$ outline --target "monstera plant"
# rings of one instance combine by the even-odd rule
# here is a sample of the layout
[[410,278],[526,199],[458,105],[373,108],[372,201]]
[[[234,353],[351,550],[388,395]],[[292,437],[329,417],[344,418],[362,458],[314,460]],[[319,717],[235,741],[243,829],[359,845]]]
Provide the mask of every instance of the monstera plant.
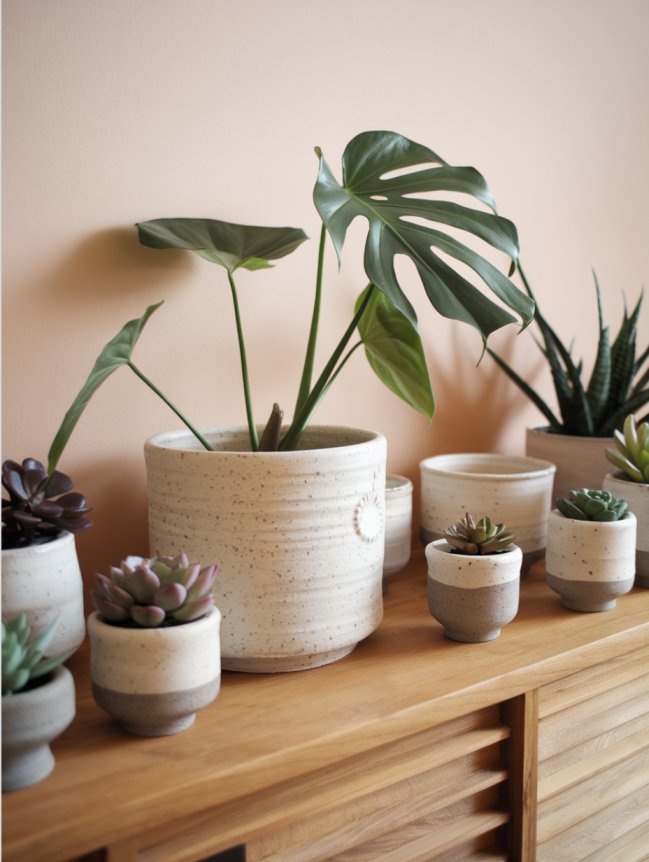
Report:
[[[185,249],[224,269],[234,309],[251,450],[295,449],[317,406],[353,353],[362,346],[372,369],[391,391],[430,420],[434,412],[434,400],[415,310],[395,272],[395,259],[401,255],[413,263],[430,302],[442,316],[466,322],[479,331],[485,343],[491,332],[518,319],[525,327],[533,318],[534,302],[491,262],[464,242],[464,237],[480,241],[515,262],[519,250],[515,225],[496,213],[495,204],[484,178],[474,168],[452,166],[430,149],[390,131],[360,133],[346,146],[342,163],[342,182],[337,180],[318,148],[319,168],[312,199],[322,222],[313,310],[308,332],[306,353],[292,420],[282,432],[283,411],[275,404],[264,433],[258,437],[250,392],[245,342],[234,277],[239,269],[260,270],[295,250],[307,237],[301,229],[248,226],[213,219],[165,218],[138,223],[139,242],[154,249]],[[323,263],[327,234],[340,260],[349,225],[359,216],[366,220],[368,229],[363,261],[368,282],[358,297],[351,320],[321,371],[316,375],[314,361],[323,288]],[[53,470],[83,409],[99,385],[119,367],[126,365],[168,404],[207,449],[211,445],[131,359],[135,343],[160,303],[149,306],[140,318],[129,322],[104,348],[57,433],[50,452],[49,468]],[[456,268],[473,270],[479,284],[494,293],[496,303]]]

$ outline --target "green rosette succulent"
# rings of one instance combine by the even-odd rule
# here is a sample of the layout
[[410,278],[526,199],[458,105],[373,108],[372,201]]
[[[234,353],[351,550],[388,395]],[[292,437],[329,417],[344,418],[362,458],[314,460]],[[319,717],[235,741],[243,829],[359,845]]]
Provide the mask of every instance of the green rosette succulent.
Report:
[[617,449],[606,448],[606,457],[612,464],[625,473],[633,481],[645,484],[649,483],[649,422],[644,421],[637,425],[634,417],[631,413],[625,419],[622,431],[615,429],[614,434]]
[[72,655],[73,650],[54,657],[46,658],[44,654],[54,635],[59,619],[54,620],[50,626],[38,635],[31,637],[31,629],[24,611],[9,621],[2,621],[2,697],[14,695],[28,688],[33,681],[45,677]]
[[494,524],[488,516],[484,516],[478,519],[475,515],[468,513],[460,521],[450,526],[443,532],[443,536],[456,552],[464,554],[477,555],[484,555],[500,553],[509,550],[514,540],[514,536],[503,523]]
[[625,516],[628,510],[628,503],[624,500],[617,497],[607,490],[593,490],[584,488],[571,491],[569,499],[559,497],[556,501],[556,508],[566,517],[577,520],[586,520],[602,522],[608,522],[620,520]]
[[182,553],[173,557],[162,556],[150,558],[130,557],[123,561],[120,567],[111,567],[109,576],[97,574],[98,590],[91,593],[96,609],[105,621],[118,625],[150,628],[191,622],[205,615],[213,605],[212,589],[216,573],[216,564],[202,568],[198,563],[190,564],[186,555]]

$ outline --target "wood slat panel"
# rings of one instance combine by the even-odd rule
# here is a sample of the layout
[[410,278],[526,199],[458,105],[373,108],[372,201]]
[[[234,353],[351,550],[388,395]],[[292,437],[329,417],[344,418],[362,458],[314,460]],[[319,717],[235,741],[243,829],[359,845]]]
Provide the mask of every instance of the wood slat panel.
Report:
[[[584,862],[646,862],[649,858],[649,841],[647,825],[647,820],[638,827],[617,837],[610,843],[585,857]],[[609,832],[609,841],[611,837]]]

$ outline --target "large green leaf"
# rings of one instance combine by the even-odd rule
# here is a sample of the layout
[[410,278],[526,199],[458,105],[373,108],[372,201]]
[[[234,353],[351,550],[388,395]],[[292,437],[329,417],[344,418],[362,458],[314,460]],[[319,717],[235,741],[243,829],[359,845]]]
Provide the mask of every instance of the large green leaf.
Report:
[[143,245],[158,249],[172,248],[193,250],[202,257],[225,268],[231,273],[240,268],[252,270],[271,267],[270,261],[286,256],[297,248],[307,237],[301,229],[282,227],[277,228],[240,225],[212,219],[190,218],[164,218],[137,223],[139,240]]
[[379,131],[360,134],[349,143],[343,155],[343,184],[338,183],[321,154],[319,172],[314,191],[314,202],[340,257],[349,225],[358,215],[366,218],[368,225],[364,264],[368,278],[414,326],[417,322],[415,311],[399,284],[393,267],[396,255],[405,255],[414,263],[430,301],[441,315],[469,323],[480,331],[485,340],[492,331],[517,320],[507,310],[490,299],[446,262],[449,257],[472,269],[501,302],[517,314],[525,326],[533,319],[534,303],[491,263],[455,236],[431,227],[431,223],[444,225],[476,237],[515,260],[518,253],[517,232],[512,223],[496,214],[427,196],[432,192],[464,193],[495,209],[492,197],[483,177],[474,168],[449,166],[431,150],[393,132]]
[[[364,312],[359,321],[358,327],[369,363],[379,378],[390,390],[431,421],[435,408],[434,398],[422,343],[418,331],[406,317],[396,308],[385,294],[374,289]],[[372,287],[368,286],[361,294],[356,305],[357,310]]]
[[67,443],[80,417],[92,396],[100,385],[117,369],[130,362],[132,351],[148,319],[163,304],[161,302],[148,307],[143,315],[139,318],[128,322],[113,339],[106,344],[96,361],[86,381],[65,415],[61,425],[54,438],[48,454],[48,474],[53,472]]

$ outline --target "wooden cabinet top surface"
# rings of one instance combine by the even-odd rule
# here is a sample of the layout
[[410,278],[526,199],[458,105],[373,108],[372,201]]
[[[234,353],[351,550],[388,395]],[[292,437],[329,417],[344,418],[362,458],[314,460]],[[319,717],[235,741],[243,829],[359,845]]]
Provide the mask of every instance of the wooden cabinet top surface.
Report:
[[127,735],[95,705],[90,692],[87,644],[68,662],[77,686],[77,716],[72,726],[53,745],[57,765],[52,775],[35,787],[3,795],[3,855],[7,862],[40,858],[64,859],[184,816],[264,789],[500,701],[649,644],[649,591],[636,588],[607,613],[583,614],[567,611],[545,584],[542,565],[536,565],[522,582],[519,614],[496,641],[483,644],[460,644],[447,640],[427,609],[425,558],[418,547],[409,568],[390,577],[381,627],[344,659],[325,667],[291,674],[259,675],[224,673],[220,697],[198,714],[193,727],[176,736],[147,739]]

